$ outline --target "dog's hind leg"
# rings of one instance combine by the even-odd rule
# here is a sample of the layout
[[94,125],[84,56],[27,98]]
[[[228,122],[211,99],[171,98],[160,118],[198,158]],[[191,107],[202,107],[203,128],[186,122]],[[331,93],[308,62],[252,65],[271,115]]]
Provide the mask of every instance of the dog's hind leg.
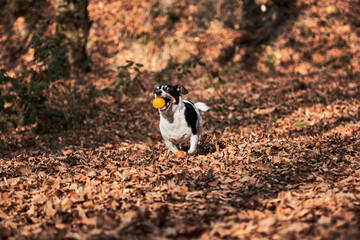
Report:
[[197,151],[197,146],[199,138],[200,137],[196,134],[193,134],[190,138],[190,147],[188,151],[189,152],[187,153],[191,155],[196,153]]

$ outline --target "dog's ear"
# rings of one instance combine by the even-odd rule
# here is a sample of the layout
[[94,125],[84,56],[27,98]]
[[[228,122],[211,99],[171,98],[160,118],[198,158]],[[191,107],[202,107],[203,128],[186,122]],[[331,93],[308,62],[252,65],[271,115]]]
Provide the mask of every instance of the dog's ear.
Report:
[[176,89],[179,93],[184,94],[184,95],[188,93],[188,90],[186,89],[182,86],[176,85]]

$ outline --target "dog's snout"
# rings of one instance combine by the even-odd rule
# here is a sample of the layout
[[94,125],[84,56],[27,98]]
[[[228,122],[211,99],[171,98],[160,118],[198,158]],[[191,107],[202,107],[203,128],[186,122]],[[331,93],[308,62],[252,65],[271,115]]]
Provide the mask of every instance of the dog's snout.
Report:
[[157,96],[161,96],[162,92],[162,90],[160,89],[156,89],[155,92],[156,97]]

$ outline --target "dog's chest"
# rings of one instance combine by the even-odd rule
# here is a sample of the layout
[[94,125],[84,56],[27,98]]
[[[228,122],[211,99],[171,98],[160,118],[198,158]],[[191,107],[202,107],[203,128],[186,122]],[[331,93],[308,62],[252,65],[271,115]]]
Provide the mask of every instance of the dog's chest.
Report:
[[186,141],[190,138],[192,134],[191,129],[186,122],[184,114],[175,114],[172,122],[171,122],[163,117],[160,118],[160,129],[162,137],[166,140],[176,143],[181,143]]

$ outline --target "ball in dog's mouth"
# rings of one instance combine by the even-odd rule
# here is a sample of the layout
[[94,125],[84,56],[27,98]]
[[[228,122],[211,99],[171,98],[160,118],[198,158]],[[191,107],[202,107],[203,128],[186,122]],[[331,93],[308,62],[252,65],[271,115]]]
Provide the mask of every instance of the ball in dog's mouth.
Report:
[[161,111],[166,111],[167,109],[171,104],[172,100],[168,98],[164,98],[165,102],[165,105],[161,108],[158,109]]
[[154,107],[159,109],[160,108],[164,107],[166,103],[164,98],[160,97],[156,97],[155,99],[154,97],[153,104]]

